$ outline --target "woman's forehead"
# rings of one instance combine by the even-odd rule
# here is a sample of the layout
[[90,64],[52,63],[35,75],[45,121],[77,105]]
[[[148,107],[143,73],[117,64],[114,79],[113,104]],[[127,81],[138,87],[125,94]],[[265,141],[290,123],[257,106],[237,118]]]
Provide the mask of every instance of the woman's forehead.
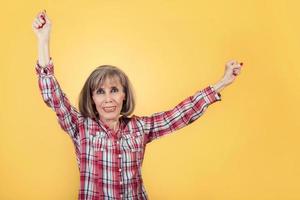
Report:
[[115,86],[122,86],[120,79],[117,75],[111,75],[113,76],[108,76],[103,78],[98,84],[98,88],[100,87]]

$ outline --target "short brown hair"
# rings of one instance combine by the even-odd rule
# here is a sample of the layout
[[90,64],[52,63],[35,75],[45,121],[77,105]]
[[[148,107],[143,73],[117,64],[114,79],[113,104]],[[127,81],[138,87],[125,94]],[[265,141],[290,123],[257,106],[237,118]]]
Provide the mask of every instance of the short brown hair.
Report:
[[118,77],[122,86],[123,86],[123,90],[125,94],[125,100],[122,106],[121,112],[120,114],[124,116],[128,116],[132,114],[134,110],[135,106],[135,99],[134,95],[133,88],[127,76],[122,70],[117,67],[110,65],[101,65],[94,70],[87,79],[80,93],[79,98],[79,110],[81,114],[85,117],[89,117],[93,119],[98,119],[99,115],[97,111],[94,103],[92,97],[94,91],[99,88],[99,87],[107,78],[111,78]]

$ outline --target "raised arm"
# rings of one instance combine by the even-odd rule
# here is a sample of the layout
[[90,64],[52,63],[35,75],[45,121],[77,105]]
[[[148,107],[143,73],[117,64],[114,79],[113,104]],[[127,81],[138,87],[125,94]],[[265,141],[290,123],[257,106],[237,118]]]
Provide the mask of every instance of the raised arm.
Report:
[[229,85],[235,80],[236,76],[240,74],[241,67],[243,64],[233,60],[230,61],[225,64],[225,72],[222,78],[212,86],[209,86],[199,91],[192,96],[185,99],[172,109],[167,111],[163,112],[156,113],[150,116],[142,117],[140,119],[146,132],[147,142],[150,142],[155,139],[179,129],[193,122],[200,117],[204,113],[208,106],[217,101],[221,101],[221,96],[219,92]]
[[76,147],[79,147],[79,128],[78,128],[81,117],[80,113],[70,103],[68,99],[65,94],[60,87],[60,86],[54,75],[54,67],[53,62],[49,54],[49,42],[50,38],[51,24],[50,20],[44,11],[38,14],[34,21],[32,25],[33,30],[37,37],[38,43],[38,59],[35,67],[38,78],[38,82],[41,94],[45,103],[56,113],[58,121],[62,129],[68,133],[71,137]]
[[193,122],[197,119],[204,113],[208,106],[217,101],[221,101],[221,95],[215,91],[212,86],[209,86],[195,93],[194,95],[187,98],[181,102],[176,106],[170,110],[163,112],[156,113],[150,116],[142,117],[141,118],[142,123],[146,134],[147,142],[150,142],[155,139],[184,127]]
[[50,37],[51,27],[51,22],[47,15],[45,11],[41,12],[40,11],[34,20],[32,26],[34,32],[37,38],[38,44],[38,63],[39,63],[41,67],[45,67],[49,62],[50,61],[49,46]]

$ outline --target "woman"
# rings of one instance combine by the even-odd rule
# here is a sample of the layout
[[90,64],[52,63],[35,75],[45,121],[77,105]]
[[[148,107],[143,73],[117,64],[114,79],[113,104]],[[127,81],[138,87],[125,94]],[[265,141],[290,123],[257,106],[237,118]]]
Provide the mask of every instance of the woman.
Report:
[[150,116],[140,117],[134,115],[130,117],[134,110],[135,103],[132,88],[129,79],[123,71],[116,67],[108,65],[104,65],[96,68],[87,79],[80,93],[79,110],[72,106],[60,87],[54,75],[54,67],[53,62],[49,55],[49,46],[51,23],[45,11],[39,13],[31,26],[38,39],[38,60],[36,66],[40,90],[45,103],[55,111],[59,123],[63,130],[67,132],[73,141],[80,173],[80,186],[78,200],[119,199],[148,199],[141,176],[141,170],[146,144],[157,138],[170,133],[191,123],[201,116],[209,105],[222,99],[219,92],[234,81],[240,72],[242,63],[233,60],[227,63],[223,78],[215,84],[202,89],[186,99],[169,111],[156,113]]

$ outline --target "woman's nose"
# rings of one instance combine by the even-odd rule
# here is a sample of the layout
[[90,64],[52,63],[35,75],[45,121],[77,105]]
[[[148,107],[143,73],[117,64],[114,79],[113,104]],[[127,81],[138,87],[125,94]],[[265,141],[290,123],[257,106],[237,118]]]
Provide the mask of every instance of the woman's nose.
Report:
[[112,100],[111,94],[106,94],[105,97],[105,102],[111,102]]

